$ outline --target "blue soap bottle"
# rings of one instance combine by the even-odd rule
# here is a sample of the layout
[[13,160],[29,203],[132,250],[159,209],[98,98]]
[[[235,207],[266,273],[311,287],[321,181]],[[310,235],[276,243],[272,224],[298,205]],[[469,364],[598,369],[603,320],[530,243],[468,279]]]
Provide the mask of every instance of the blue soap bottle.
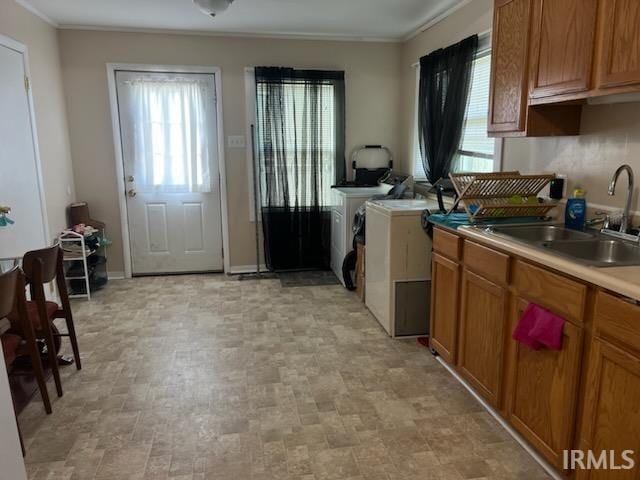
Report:
[[574,230],[584,230],[585,226],[587,205],[586,207],[585,191],[580,188],[576,188],[572,197],[568,199],[565,212],[565,227]]

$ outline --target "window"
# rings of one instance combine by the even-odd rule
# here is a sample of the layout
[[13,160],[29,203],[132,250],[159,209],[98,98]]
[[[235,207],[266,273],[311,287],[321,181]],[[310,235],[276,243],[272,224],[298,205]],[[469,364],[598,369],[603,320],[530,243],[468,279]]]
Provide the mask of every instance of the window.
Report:
[[496,140],[487,136],[488,107],[489,103],[489,89],[491,62],[491,57],[488,53],[478,57],[474,62],[473,78],[466,115],[459,155],[454,165],[454,171],[490,172],[494,170],[494,161]]
[[[334,85],[330,84],[319,85],[312,90],[305,82],[292,82],[283,85],[283,103],[278,105],[281,125],[284,130],[276,132],[262,132],[257,128],[256,146],[265,148],[284,148],[284,156],[277,155],[271,160],[277,163],[283,159],[284,166],[275,164],[271,167],[280,172],[286,172],[286,178],[275,175],[273,188],[279,191],[286,191],[296,197],[287,199],[293,204],[304,206],[312,206],[315,202],[314,196],[317,192],[319,204],[325,206],[330,205],[332,185],[336,182],[335,160],[336,156],[336,117]],[[264,99],[268,89],[266,84],[260,82],[257,87],[258,110],[265,105]],[[263,205],[267,204],[265,179],[263,175],[261,192]],[[317,191],[308,182],[319,181],[319,187]],[[277,195],[278,200],[284,196]]]
[[[454,159],[453,171],[489,172],[499,170],[500,140],[487,137],[487,131],[491,60],[490,50],[485,50],[476,57],[473,68],[473,77],[462,137],[457,159]],[[422,159],[418,139],[417,127],[418,123],[417,116],[417,109],[418,93],[416,89],[416,100],[414,136],[414,176],[418,179],[426,179],[422,163]],[[416,75],[416,85],[419,85],[419,66]]]
[[215,85],[213,76],[204,74],[185,74],[117,72],[122,104],[121,111],[132,124],[131,134],[132,146],[132,173],[135,177],[138,191],[149,193],[154,192],[175,193],[198,192],[207,193],[212,191],[214,180],[211,165],[216,156],[217,139],[209,133],[215,125]]
[[[344,176],[344,81],[329,80],[325,83],[316,86],[306,85],[303,78],[299,80],[294,79],[284,85],[282,109],[284,113],[280,120],[286,127],[284,131],[274,132],[271,136],[284,144],[284,155],[279,155],[279,159],[284,157],[284,167],[278,171],[287,171],[286,177],[277,180],[275,187],[295,186],[288,191],[291,200],[302,206],[312,204],[311,192],[318,191],[318,205],[330,206],[332,195],[331,186],[342,180]],[[251,67],[245,67],[246,117],[246,135],[248,142],[246,156],[249,190],[249,218],[251,222],[256,221],[254,191],[254,171],[258,174],[258,165],[254,165],[253,151],[251,147],[252,127],[257,126],[254,128],[257,160],[264,153],[257,150],[270,143],[264,132],[259,130],[257,113],[263,98],[266,92],[266,84],[256,84],[255,69]],[[316,171],[313,177],[319,181],[320,189],[311,189],[308,178],[312,169]],[[260,175],[262,196],[261,201],[264,206],[266,193],[264,170]],[[294,162],[298,162],[298,168],[295,168]],[[283,166],[278,162],[273,165]]]

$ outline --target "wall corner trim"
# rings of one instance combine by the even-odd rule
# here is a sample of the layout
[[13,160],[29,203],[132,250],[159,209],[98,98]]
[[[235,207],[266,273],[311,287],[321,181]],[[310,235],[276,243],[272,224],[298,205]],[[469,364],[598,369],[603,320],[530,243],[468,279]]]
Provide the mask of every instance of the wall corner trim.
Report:
[[472,2],[472,0],[461,0],[448,9],[442,13],[434,17],[429,17],[417,28],[411,31],[402,38],[402,42],[407,42],[414,38],[425,31],[439,23],[454,13]]
[[22,7],[38,17],[55,28],[59,28],[59,24],[52,19],[48,16],[32,5],[26,0],[15,0],[15,2]]

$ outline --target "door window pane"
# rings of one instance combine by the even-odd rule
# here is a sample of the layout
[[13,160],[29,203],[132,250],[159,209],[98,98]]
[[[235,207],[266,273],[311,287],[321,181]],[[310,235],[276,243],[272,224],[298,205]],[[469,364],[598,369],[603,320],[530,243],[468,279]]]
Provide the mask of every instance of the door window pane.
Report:
[[141,192],[211,192],[213,176],[211,170],[212,158],[216,153],[215,119],[214,114],[215,100],[213,78],[207,79],[200,75],[194,79],[184,76],[173,77],[166,74],[147,74],[128,81],[131,97],[131,113],[133,125],[134,167],[137,189]]

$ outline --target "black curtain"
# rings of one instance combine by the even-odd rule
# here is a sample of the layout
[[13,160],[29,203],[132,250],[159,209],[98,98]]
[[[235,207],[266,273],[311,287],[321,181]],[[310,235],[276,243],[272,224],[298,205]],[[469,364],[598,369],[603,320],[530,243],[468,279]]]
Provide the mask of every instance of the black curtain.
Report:
[[461,140],[473,71],[473,63],[478,47],[478,36],[474,35],[458,43],[443,49],[436,50],[420,59],[419,103],[418,108],[418,130],[420,149],[425,173],[430,183],[434,184],[442,178],[447,178]]
[[276,67],[255,67],[257,116],[256,135],[257,166],[260,180],[261,213],[264,241],[265,261],[270,271],[326,269],[330,264],[330,231],[331,227],[330,186],[344,179],[346,171],[345,142],[344,72],[304,70]]

